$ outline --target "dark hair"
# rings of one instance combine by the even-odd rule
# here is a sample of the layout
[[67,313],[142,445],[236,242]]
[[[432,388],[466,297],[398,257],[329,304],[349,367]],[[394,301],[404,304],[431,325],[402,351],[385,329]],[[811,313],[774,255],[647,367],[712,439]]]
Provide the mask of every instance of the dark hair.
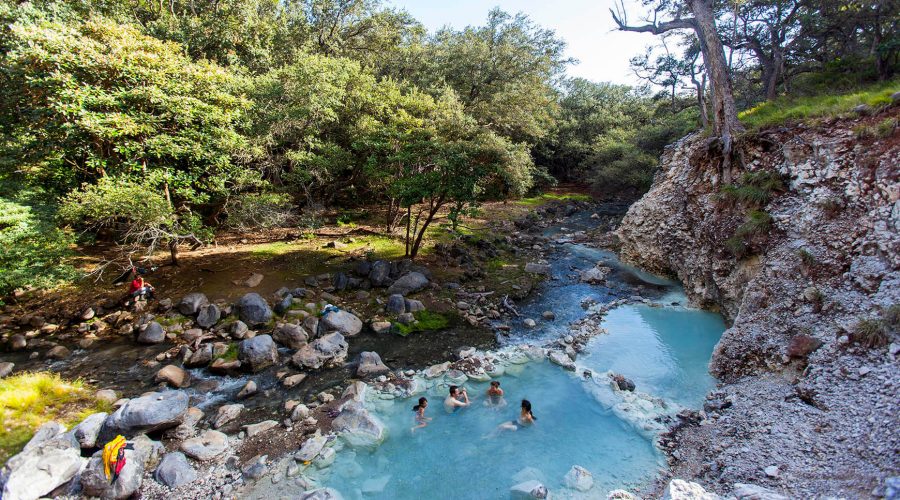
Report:
[[521,402],[521,408],[525,411],[535,420],[537,420],[532,411],[532,406],[530,402],[530,401],[523,399]]
[[493,381],[491,381],[490,384],[491,386],[498,387],[500,386],[500,382],[495,380]]
[[418,403],[412,410],[417,413],[426,402],[427,404],[427,398],[423,397],[419,398]]
[[458,386],[454,385],[451,385],[449,388],[449,394],[451,395],[458,390]]

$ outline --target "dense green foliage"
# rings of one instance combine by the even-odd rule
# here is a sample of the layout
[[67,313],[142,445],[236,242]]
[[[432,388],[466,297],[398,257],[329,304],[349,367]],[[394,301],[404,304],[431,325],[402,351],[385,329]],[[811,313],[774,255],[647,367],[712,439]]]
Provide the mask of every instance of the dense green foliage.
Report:
[[[123,258],[147,258],[166,246],[175,262],[179,245],[209,242],[218,227],[246,230],[296,224],[306,231],[322,226],[322,207],[361,208],[383,215],[385,231],[406,233],[406,254],[414,257],[437,213],[448,215],[453,230],[485,200],[520,197],[560,180],[591,185],[596,192],[631,196],[648,188],[664,145],[706,124],[708,94],[696,39],[683,37],[662,55],[652,50],[634,61],[640,75],[666,88],[658,96],[645,89],[565,78],[565,42],[524,15],[492,10],[483,25],[428,31],[405,11],[386,7],[380,0],[219,0],[214,2],[126,0],[0,0],[0,235],[8,249],[0,262],[0,295],[22,286],[50,284],[73,274],[64,262],[77,236],[111,238],[121,246]],[[897,66],[895,7],[883,3],[757,0],[717,10],[725,42],[734,52],[737,101],[748,107],[770,93],[766,81],[783,91],[817,88],[816,74],[885,76]],[[873,104],[883,101],[889,87],[880,87],[865,95],[812,104],[801,100],[758,106],[743,116],[752,128],[788,118],[819,116],[819,108],[844,109],[861,100]],[[781,57],[778,74],[771,73],[773,54]],[[744,186],[736,199],[759,194]],[[664,0],[665,9],[678,8],[679,2]],[[729,28],[741,39],[724,37]]]
[[71,234],[56,227],[51,213],[39,204],[31,204],[0,197],[0,248],[4,248],[0,255],[0,292],[12,290],[19,287],[37,287],[52,286],[61,280],[70,279],[76,274],[74,269],[63,260],[71,255],[70,247],[74,239]]

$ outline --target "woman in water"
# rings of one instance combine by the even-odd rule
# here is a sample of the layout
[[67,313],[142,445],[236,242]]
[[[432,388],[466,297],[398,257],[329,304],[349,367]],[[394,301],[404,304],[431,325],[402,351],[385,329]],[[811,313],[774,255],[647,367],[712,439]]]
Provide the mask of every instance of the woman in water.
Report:
[[493,436],[505,430],[515,431],[519,429],[519,428],[532,426],[535,422],[536,418],[533,413],[531,403],[527,400],[522,399],[521,403],[520,414],[516,420],[505,422],[499,425],[492,435]]
[[433,419],[425,416],[425,410],[428,405],[427,398],[423,397],[418,400],[418,404],[412,408],[415,413],[415,422],[417,425],[411,429],[411,432],[415,432],[416,429],[423,428],[428,425],[426,424]]
[[487,398],[484,405],[496,408],[501,408],[506,406],[506,402],[504,398],[504,391],[500,387],[500,381],[491,381],[490,386],[487,391]]

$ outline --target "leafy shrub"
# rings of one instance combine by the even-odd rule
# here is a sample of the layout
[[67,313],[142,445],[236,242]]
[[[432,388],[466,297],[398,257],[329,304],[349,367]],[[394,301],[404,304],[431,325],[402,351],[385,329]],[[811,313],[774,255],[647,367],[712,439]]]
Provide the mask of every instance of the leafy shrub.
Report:
[[297,220],[298,227],[304,230],[311,231],[317,230],[324,226],[324,222],[322,218],[318,213],[310,212],[304,212]]
[[742,203],[749,206],[758,208],[766,205],[774,194],[784,189],[784,183],[782,177],[776,172],[762,170],[755,172],[748,172],[743,175],[739,183],[725,185],[720,189],[719,198],[732,203]]
[[818,208],[823,212],[826,217],[830,219],[835,217],[840,212],[843,207],[843,205],[840,199],[836,197],[829,197],[817,203]]
[[735,257],[742,258],[749,254],[751,240],[767,235],[771,227],[772,222],[772,218],[767,212],[758,210],[751,210],[748,214],[743,224],[738,227],[732,237],[726,240],[725,246]]
[[889,336],[884,323],[880,319],[862,319],[855,325],[851,333],[850,338],[853,342],[869,348],[876,348],[884,346],[889,343]]
[[288,194],[278,193],[257,193],[243,195],[233,199],[226,208],[227,214],[227,226],[241,230],[264,229],[287,226],[295,216],[292,199]]
[[797,249],[797,254],[800,259],[802,263],[805,267],[811,267],[815,265],[816,261],[815,257],[812,253],[805,249]]

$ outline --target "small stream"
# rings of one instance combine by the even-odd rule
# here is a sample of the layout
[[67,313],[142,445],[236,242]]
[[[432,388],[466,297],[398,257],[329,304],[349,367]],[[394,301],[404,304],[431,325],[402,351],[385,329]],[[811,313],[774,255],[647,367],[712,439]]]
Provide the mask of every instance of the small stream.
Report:
[[[673,414],[683,407],[701,407],[706,392],[715,385],[706,368],[714,347],[726,326],[718,314],[689,308],[680,285],[620,263],[613,253],[570,242],[574,233],[592,227],[588,214],[579,214],[544,232],[556,245],[551,264],[553,276],[519,307],[523,317],[512,323],[512,331],[501,338],[500,352],[514,350],[520,345],[539,344],[564,336],[570,323],[586,316],[585,305],[606,303],[638,295],[652,302],[628,304],[609,310],[601,325],[610,333],[593,337],[577,360],[578,369],[573,373],[543,360],[508,365],[499,380],[506,393],[507,407],[499,409],[485,405],[487,382],[465,382],[474,404],[456,413],[447,415],[442,406],[448,382],[442,380],[430,381],[426,394],[430,403],[427,413],[433,419],[427,427],[412,432],[414,399],[370,398],[367,405],[388,428],[388,438],[375,449],[345,447],[341,440],[336,442],[337,457],[331,466],[308,466],[302,475],[316,485],[331,487],[347,499],[508,498],[510,486],[533,479],[545,484],[553,498],[605,498],[610,489],[638,487],[651,481],[665,465],[664,458],[654,444],[657,428],[650,429],[628,413],[651,401]],[[610,370],[630,378],[643,398],[630,407],[623,406],[623,394],[612,390],[604,373]],[[274,485],[265,480],[250,488],[249,498],[271,498],[294,495],[301,490],[290,479]],[[530,399],[537,419],[535,426],[496,434],[497,425],[517,418],[520,399]],[[573,465],[582,466],[593,474],[594,487],[585,492],[565,487],[564,477]],[[605,287],[579,282],[578,274],[600,262],[612,269]],[[530,330],[521,324],[525,317],[536,319],[538,326]],[[542,320],[542,311],[554,311],[555,321]]]

